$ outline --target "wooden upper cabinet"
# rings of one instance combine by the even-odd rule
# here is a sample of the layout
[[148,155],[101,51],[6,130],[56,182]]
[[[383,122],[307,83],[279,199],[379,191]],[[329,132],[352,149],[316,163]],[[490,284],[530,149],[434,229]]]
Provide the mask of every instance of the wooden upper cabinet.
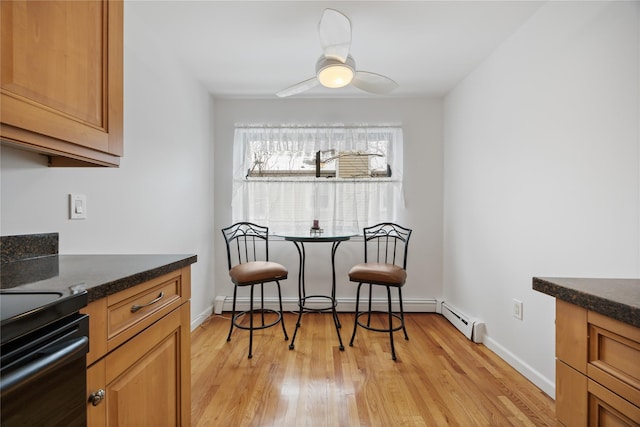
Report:
[[123,0],[56,1],[2,0],[0,9],[1,33],[1,76],[0,134],[2,141],[51,156],[51,166],[118,166],[123,150]]

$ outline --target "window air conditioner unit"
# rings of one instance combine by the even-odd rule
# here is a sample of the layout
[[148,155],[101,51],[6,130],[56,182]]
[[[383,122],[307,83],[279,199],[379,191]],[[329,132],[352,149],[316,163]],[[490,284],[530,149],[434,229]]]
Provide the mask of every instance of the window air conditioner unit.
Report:
[[362,154],[343,152],[339,155],[337,168],[338,170],[338,177],[343,178],[347,178],[366,177],[370,176],[369,163],[369,156],[366,154]]

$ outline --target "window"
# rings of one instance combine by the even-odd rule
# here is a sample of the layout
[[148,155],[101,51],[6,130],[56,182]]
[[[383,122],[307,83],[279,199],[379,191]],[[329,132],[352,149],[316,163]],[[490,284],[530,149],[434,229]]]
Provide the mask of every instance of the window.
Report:
[[400,127],[374,126],[350,127],[340,126],[318,127],[237,127],[235,132],[234,151],[234,183],[232,208],[234,221],[245,220],[269,226],[271,232],[282,233],[307,231],[315,218],[319,221],[320,227],[337,232],[360,232],[364,226],[384,221],[395,221],[397,210],[403,206],[402,191],[402,131]]

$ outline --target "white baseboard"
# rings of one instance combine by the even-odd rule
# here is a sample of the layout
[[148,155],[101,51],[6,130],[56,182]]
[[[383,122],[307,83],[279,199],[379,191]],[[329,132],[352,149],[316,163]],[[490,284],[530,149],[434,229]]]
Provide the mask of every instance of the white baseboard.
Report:
[[192,332],[206,320],[213,314],[213,305],[207,307],[204,311],[197,315],[191,322],[190,327]]
[[520,359],[489,336],[485,335],[482,343],[525,377],[553,399],[555,399],[555,381],[547,378]]
[[[436,312],[436,299],[411,299],[403,298],[403,307],[405,312]],[[340,298],[336,308],[338,312],[355,312],[355,298]],[[283,311],[298,311],[298,298],[283,298]],[[372,306],[374,310],[386,311],[387,307],[387,299],[375,298],[372,301]],[[249,309],[249,297],[237,297],[236,311],[246,310]],[[317,301],[313,300],[308,301],[308,306],[314,308],[319,308],[330,307],[329,300],[319,299]],[[265,308],[274,309],[278,309],[278,302],[276,298],[265,298]],[[224,311],[232,311],[232,299],[227,296],[223,306]],[[361,298],[360,307],[362,308],[367,303],[367,299]],[[398,307],[397,300],[393,299],[393,305],[395,311]]]

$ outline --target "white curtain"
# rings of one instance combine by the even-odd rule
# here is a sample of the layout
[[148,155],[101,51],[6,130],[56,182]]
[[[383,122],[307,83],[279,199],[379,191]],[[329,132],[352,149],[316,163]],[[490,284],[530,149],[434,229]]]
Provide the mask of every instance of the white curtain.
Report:
[[[403,208],[402,179],[403,144],[402,129],[398,126],[284,126],[276,127],[240,126],[235,129],[234,148],[234,167],[232,209],[233,221],[249,221],[268,226],[273,234],[307,234],[315,219],[326,234],[361,233],[363,227],[386,221],[395,221],[398,211]],[[333,154],[343,152],[371,153],[384,151],[384,156],[372,156],[374,162],[384,158],[391,171],[391,177],[330,178],[315,176],[315,165],[313,161],[318,150],[329,157]],[[285,175],[281,176],[258,177],[249,173],[258,166],[275,169],[284,164],[286,170],[299,169],[309,169],[309,174],[298,176]],[[259,162],[255,160],[262,153],[269,153]]]

